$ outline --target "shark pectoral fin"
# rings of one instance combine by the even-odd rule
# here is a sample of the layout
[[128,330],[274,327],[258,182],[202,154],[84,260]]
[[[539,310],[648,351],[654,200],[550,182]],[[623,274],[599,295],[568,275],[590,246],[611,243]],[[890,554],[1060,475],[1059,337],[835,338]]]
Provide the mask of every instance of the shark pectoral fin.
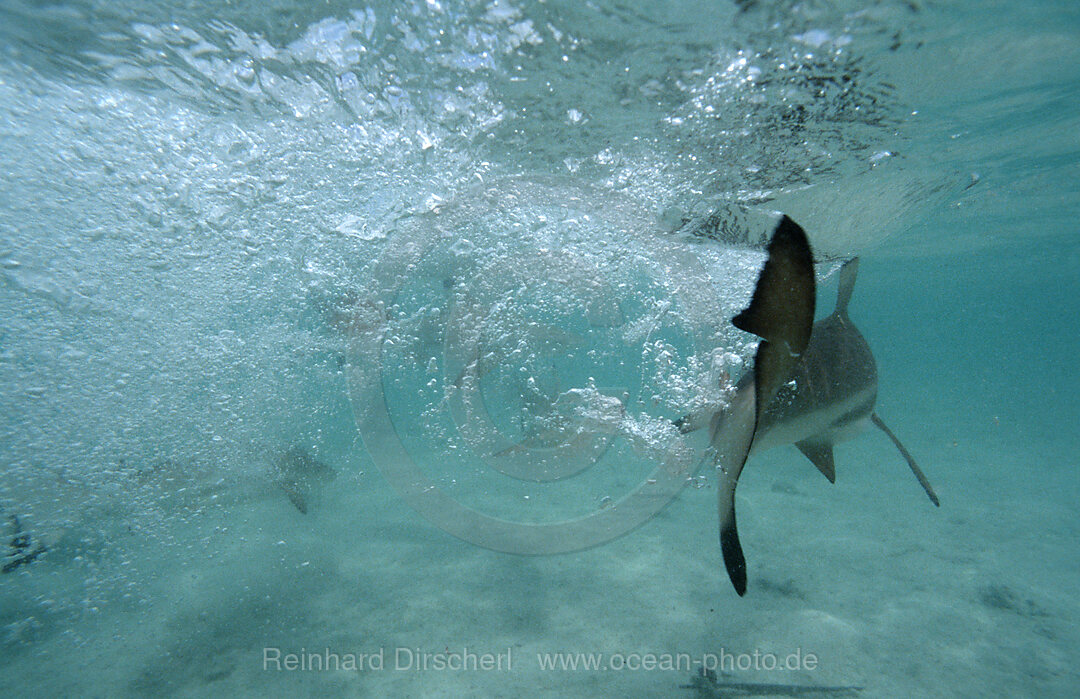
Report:
[[776,227],[768,248],[768,257],[758,280],[750,305],[732,320],[734,326],[778,345],[787,345],[790,353],[797,356],[806,348],[812,331],[816,289],[812,254],[805,231],[785,215]]
[[793,366],[809,344],[812,331],[816,296],[816,284],[813,257],[805,231],[785,215],[775,229],[767,251],[768,256],[757,283],[750,305],[732,320],[733,326],[763,338],[756,353],[754,367],[757,401],[755,416],[759,419],[770,401],[783,384],[789,380]]
[[755,357],[753,382],[737,392],[724,418],[715,420],[711,442],[719,457],[721,479],[718,497],[721,547],[726,569],[737,594],[745,595],[747,581],[746,564],[736,526],[734,497],[738,479],[747,459],[765,408],[790,376],[795,363],[809,344],[815,307],[816,285],[813,256],[805,231],[787,216],[782,216],[768,245],[766,262],[760,274],[750,305],[732,320],[734,327],[761,337]]
[[938,498],[927,478],[915,461],[911,454],[906,449],[895,435],[885,424],[876,413],[871,413],[871,421],[886,434],[894,444],[908,463],[909,466],[922,487],[933,504],[939,507],[940,503]]
[[833,445],[829,443],[806,440],[796,443],[796,447],[804,454],[831,483],[835,483],[835,467],[833,449]]

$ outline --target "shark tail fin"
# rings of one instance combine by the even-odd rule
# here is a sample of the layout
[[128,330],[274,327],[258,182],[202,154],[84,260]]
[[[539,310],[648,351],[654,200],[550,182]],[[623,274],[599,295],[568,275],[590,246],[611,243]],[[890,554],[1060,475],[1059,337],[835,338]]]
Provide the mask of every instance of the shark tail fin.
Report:
[[927,478],[915,461],[913,457],[889,428],[885,424],[876,413],[872,413],[870,417],[872,422],[886,434],[894,444],[908,463],[909,466],[922,487],[933,504],[939,507],[940,503],[938,498]]
[[738,535],[736,523],[732,512],[732,517],[728,526],[722,526],[720,532],[720,540],[723,559],[730,579],[736,592],[740,597],[745,595],[747,584],[746,562]]
[[858,272],[859,260],[857,256],[845,262],[840,271],[839,284],[836,306],[833,313],[844,318],[847,318],[847,309],[852,295]]

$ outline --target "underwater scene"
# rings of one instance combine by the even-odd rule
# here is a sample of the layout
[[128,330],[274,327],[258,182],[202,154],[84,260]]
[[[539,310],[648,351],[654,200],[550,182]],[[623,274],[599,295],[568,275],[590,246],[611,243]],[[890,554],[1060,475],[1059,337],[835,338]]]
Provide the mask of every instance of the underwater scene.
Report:
[[128,0],[0,0],[0,696],[99,697],[1075,697],[1080,685],[1080,373],[1074,365],[1080,327],[1080,5],[1070,0],[655,0],[234,0],[228,3]]

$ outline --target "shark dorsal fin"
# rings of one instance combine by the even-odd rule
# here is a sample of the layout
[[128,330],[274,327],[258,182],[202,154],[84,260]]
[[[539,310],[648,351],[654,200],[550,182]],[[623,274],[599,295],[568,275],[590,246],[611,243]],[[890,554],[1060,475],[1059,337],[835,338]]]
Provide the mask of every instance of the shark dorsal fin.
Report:
[[854,257],[846,262],[842,267],[840,271],[838,292],[836,306],[833,314],[846,318],[848,305],[852,296],[855,283],[857,278],[859,262],[859,257]]

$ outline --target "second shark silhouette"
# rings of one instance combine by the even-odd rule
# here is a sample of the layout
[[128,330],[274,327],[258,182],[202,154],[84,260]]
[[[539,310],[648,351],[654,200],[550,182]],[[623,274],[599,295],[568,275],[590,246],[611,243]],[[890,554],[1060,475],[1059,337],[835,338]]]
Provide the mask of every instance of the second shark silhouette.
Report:
[[814,324],[816,289],[813,255],[804,230],[785,215],[776,227],[749,307],[731,321],[735,327],[762,337],[756,353],[753,370],[742,377],[729,407],[710,416],[686,416],[675,423],[684,433],[710,424],[710,439],[720,473],[719,504],[720,542],[725,565],[737,594],[746,594],[746,565],[736,526],[734,495],[739,477],[751,452],[793,442],[830,481],[836,480],[832,444],[854,436],[867,419],[877,426],[895,443],[935,506],[940,505],[936,494],[908,451],[874,412],[877,390],[876,366],[870,348],[847,316],[847,307],[857,275],[858,258],[851,260],[841,269],[837,305],[831,316]]

